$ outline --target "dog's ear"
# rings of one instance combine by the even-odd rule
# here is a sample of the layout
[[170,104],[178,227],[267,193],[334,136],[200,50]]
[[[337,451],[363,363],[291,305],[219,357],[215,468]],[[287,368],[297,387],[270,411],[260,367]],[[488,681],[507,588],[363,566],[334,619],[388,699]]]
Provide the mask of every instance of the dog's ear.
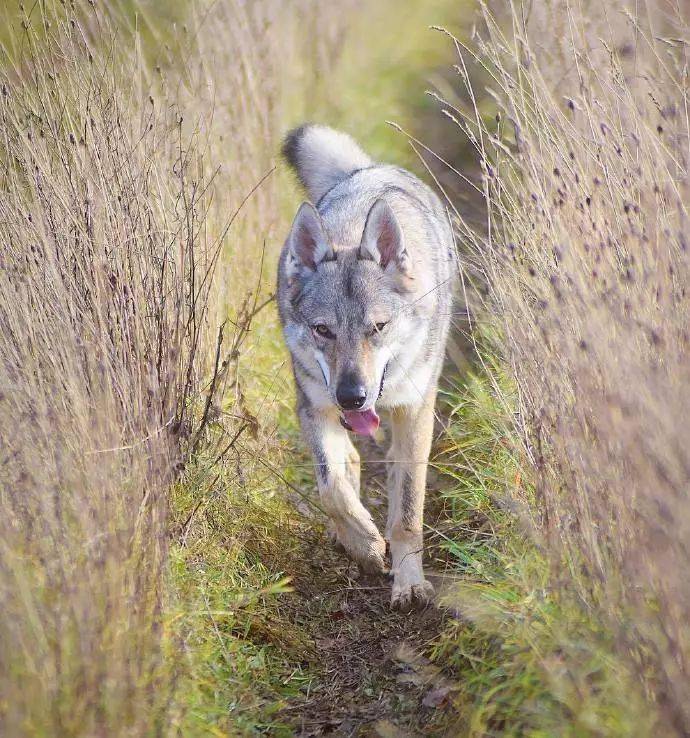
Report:
[[334,253],[328,243],[320,215],[311,203],[303,202],[295,217],[287,241],[288,248],[287,267],[289,279],[298,276],[307,276],[315,271],[322,261],[334,258]]
[[391,266],[406,274],[410,272],[410,260],[404,244],[402,231],[390,206],[384,199],[378,199],[373,205],[368,214],[358,252],[359,258],[371,260],[379,264],[384,270]]

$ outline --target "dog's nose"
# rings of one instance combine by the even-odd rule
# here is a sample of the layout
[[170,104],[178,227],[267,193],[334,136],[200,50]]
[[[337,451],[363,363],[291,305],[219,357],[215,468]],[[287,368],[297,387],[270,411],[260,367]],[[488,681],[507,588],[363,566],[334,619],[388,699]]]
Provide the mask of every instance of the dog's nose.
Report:
[[366,388],[356,380],[348,379],[339,383],[336,392],[336,398],[340,406],[345,410],[355,410],[361,408],[364,404],[366,400]]

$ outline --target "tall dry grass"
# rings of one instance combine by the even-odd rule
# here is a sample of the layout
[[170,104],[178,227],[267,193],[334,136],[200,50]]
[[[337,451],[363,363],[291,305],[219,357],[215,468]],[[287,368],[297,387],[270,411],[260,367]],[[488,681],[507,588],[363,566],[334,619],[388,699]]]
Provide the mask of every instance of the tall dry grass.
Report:
[[4,735],[141,735],[157,726],[169,695],[163,663],[162,617],[167,546],[167,490],[186,449],[202,429],[193,409],[205,389],[199,384],[206,362],[209,284],[217,249],[203,229],[207,183],[194,143],[183,134],[177,109],[152,96],[135,38],[119,34],[103,13],[87,5],[65,10],[56,3],[23,16],[18,56],[5,55],[0,82],[0,484],[0,732]]
[[[578,594],[594,618],[600,617],[616,632],[619,654],[633,666],[658,709],[660,733],[690,733],[690,587],[688,577],[690,451],[684,437],[690,410],[688,178],[690,127],[688,112],[688,29],[677,5],[573,3],[566,1],[534,5],[512,3],[507,17],[496,19],[486,9],[472,48],[457,43],[464,102],[448,101],[447,111],[476,146],[484,170],[481,184],[488,210],[488,234],[481,238],[465,229],[480,258],[489,292],[488,307],[500,326],[502,351],[520,390],[519,428],[536,475],[538,523],[564,589]],[[478,63],[487,77],[497,108],[475,105],[468,72]]]

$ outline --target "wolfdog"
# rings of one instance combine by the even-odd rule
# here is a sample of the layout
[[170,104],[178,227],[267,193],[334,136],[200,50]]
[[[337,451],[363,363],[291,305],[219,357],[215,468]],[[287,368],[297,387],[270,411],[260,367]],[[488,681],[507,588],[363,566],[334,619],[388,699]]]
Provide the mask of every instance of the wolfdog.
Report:
[[[392,607],[403,610],[427,605],[433,597],[433,587],[425,578],[422,567],[423,511],[428,461],[433,433],[435,400],[449,326],[455,261],[453,235],[445,209],[432,190],[409,172],[398,167],[374,162],[350,136],[321,125],[304,125],[287,133],[282,152],[311,199],[300,206],[280,256],[277,295],[285,339],[291,354],[297,394],[297,410],[303,435],[313,457],[321,502],[332,523],[337,541],[366,572],[385,572],[386,540],[391,548]],[[392,444],[388,454],[388,515],[384,540],[360,498],[359,456],[348,434],[372,435],[380,424],[378,412],[383,409],[391,416]]]

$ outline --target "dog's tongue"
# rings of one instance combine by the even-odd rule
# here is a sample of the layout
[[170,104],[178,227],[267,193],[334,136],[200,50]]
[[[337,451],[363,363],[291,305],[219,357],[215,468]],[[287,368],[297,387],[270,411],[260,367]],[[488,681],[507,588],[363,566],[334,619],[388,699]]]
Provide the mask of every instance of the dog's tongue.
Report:
[[343,417],[346,422],[355,433],[363,435],[373,435],[378,428],[380,423],[379,417],[373,409],[362,411],[343,411]]

